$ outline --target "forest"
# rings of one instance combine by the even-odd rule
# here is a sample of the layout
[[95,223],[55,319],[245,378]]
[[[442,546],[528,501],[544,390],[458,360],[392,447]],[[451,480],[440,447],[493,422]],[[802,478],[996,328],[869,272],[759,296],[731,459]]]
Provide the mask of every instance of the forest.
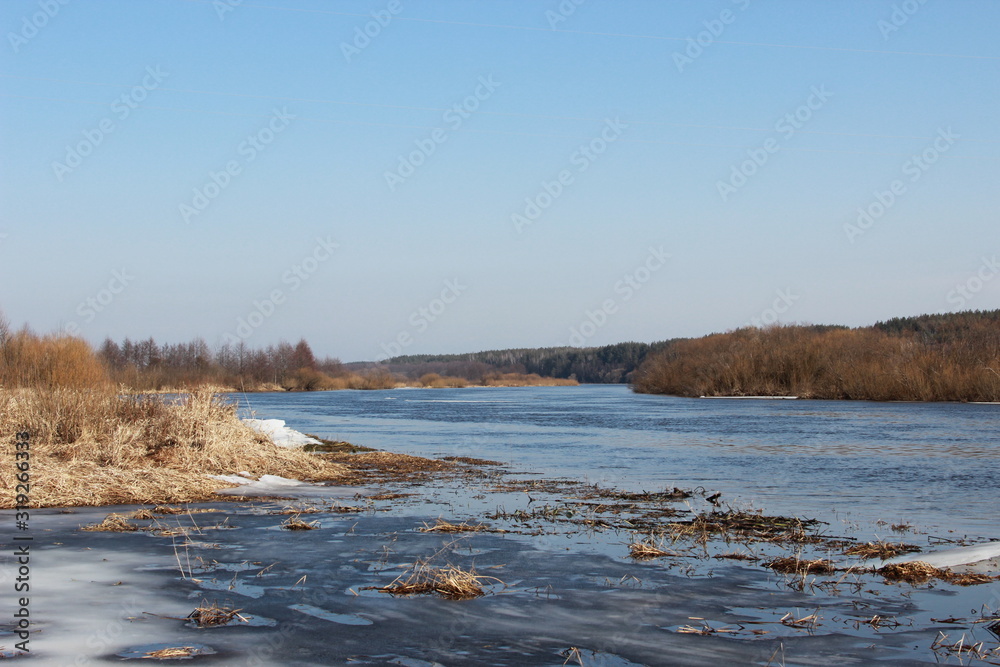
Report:
[[676,341],[648,357],[636,372],[632,381],[635,392],[687,396],[796,396],[800,398],[899,401],[1000,401],[1000,310],[896,318],[867,327],[850,328],[835,326],[778,325],[762,329],[748,328],[692,339]]

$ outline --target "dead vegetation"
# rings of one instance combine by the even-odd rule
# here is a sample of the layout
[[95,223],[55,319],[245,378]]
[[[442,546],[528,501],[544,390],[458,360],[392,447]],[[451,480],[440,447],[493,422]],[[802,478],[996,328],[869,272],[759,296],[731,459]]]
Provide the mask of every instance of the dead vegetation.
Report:
[[456,463],[460,463],[468,465],[481,466],[500,466],[505,465],[501,462],[464,456],[446,456],[441,458],[441,460]]
[[878,558],[884,561],[902,554],[918,552],[922,550],[919,546],[900,543],[893,543],[881,540],[873,542],[869,542],[852,546],[843,551],[844,555],[853,555],[865,560]]
[[[125,395],[108,386],[91,389],[68,388],[0,390],[0,433],[12,444],[15,433],[26,431],[30,434],[32,458],[31,507],[180,503],[211,499],[215,490],[225,485],[206,476],[246,470],[256,476],[271,474],[303,480],[338,479],[344,472],[344,467],[298,450],[277,447],[267,437],[247,427],[236,417],[236,408],[207,392],[196,392],[170,402],[160,397]],[[0,508],[14,508],[15,468],[8,466],[0,468]]]
[[418,561],[409,572],[399,577],[388,585],[381,587],[367,587],[366,590],[375,590],[397,596],[435,594],[446,599],[465,600],[477,598],[487,594],[484,585],[503,585],[502,581],[494,577],[478,575],[474,567],[467,570],[451,565],[440,567],[431,566],[428,561]]
[[768,516],[759,511],[729,510],[724,512],[716,511],[699,514],[689,521],[673,522],[668,525],[668,533],[673,539],[690,538],[705,544],[713,535],[724,537],[726,540],[806,543],[822,541],[814,532],[814,527],[820,523],[816,520],[777,516]]
[[91,524],[83,527],[79,530],[91,532],[135,532],[141,529],[138,525],[129,522],[127,517],[121,514],[113,513],[106,516],[102,522],[97,524]]
[[472,524],[465,522],[458,524],[451,523],[439,518],[434,525],[429,526],[425,522],[422,528],[417,529],[418,532],[429,533],[462,533],[488,531],[490,526],[483,524]]
[[317,519],[308,523],[300,518],[300,514],[293,514],[280,524],[280,528],[284,530],[297,531],[303,531],[314,530],[320,528],[320,523]]
[[1000,580],[1000,577],[983,574],[955,572],[948,569],[940,569],[922,561],[912,561],[910,562],[889,564],[877,570],[877,573],[881,575],[889,582],[895,583],[900,582],[916,585],[924,584],[936,579],[957,585],[966,586],[989,583]]
[[939,655],[959,657],[960,664],[964,664],[964,658],[975,659],[995,664],[1000,664],[996,661],[1000,658],[1000,646],[989,650],[983,641],[975,642],[967,640],[964,633],[958,641],[950,641],[950,636],[940,631],[937,637],[930,647],[932,651]]
[[629,549],[629,557],[635,560],[644,561],[674,555],[669,552],[662,549],[651,540],[633,542],[628,545]]
[[781,557],[763,564],[777,573],[798,575],[809,574],[830,574],[836,571],[834,564],[830,560],[818,559],[811,560],[805,559],[800,559],[796,557]]
[[193,621],[197,626],[202,628],[209,627],[214,627],[227,625],[235,620],[246,623],[248,619],[240,614],[241,609],[236,609],[226,606],[220,606],[216,601],[210,604],[203,600],[202,604],[190,613],[187,618]]
[[195,656],[198,652],[197,647],[186,646],[181,647],[168,647],[152,651],[146,652],[143,657],[158,659],[183,659]]

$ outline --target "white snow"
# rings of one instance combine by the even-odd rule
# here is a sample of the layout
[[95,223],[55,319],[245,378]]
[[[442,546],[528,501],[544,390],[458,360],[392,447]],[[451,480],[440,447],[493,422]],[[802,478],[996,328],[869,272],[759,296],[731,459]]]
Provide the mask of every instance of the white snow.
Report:
[[218,494],[230,495],[253,496],[288,495],[289,491],[296,491],[314,489],[319,485],[273,475],[264,474],[257,480],[236,475],[210,475],[213,479],[240,485],[233,488],[228,488],[217,491]]
[[951,549],[925,554],[910,554],[887,560],[884,564],[890,564],[920,561],[925,562],[934,567],[943,568],[969,564],[994,558],[1000,557],[1000,542],[991,542],[974,546]]
[[321,444],[319,440],[287,427],[284,420],[276,419],[254,419],[248,418],[242,420],[250,427],[270,437],[276,445],[289,448],[301,447],[307,444]]

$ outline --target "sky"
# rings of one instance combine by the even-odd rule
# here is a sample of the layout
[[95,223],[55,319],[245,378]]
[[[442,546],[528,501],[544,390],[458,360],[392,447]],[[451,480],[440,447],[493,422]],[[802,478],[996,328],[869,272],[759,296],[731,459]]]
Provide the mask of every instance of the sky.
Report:
[[99,344],[105,337],[264,345],[306,338],[316,354],[354,361],[415,354],[663,340],[776,322],[863,325],[897,316],[1000,307],[998,213],[1000,158],[1000,4],[991,0],[861,0],[561,1],[4,0],[0,13],[0,308],[11,323],[43,333],[65,331]]

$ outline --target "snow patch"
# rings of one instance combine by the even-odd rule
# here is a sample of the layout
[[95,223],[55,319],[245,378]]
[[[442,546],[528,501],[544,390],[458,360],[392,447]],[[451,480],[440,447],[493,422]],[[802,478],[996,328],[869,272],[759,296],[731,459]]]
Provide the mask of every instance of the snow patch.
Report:
[[248,418],[242,420],[250,427],[268,436],[278,446],[289,448],[301,447],[307,444],[321,444],[319,440],[287,427],[284,420],[278,419],[254,419]]
[[274,475],[265,474],[256,480],[250,479],[236,475],[209,475],[212,479],[240,485],[236,487],[217,490],[217,494],[248,496],[260,496],[287,495],[289,491],[296,491],[315,488],[319,485],[309,483]]

